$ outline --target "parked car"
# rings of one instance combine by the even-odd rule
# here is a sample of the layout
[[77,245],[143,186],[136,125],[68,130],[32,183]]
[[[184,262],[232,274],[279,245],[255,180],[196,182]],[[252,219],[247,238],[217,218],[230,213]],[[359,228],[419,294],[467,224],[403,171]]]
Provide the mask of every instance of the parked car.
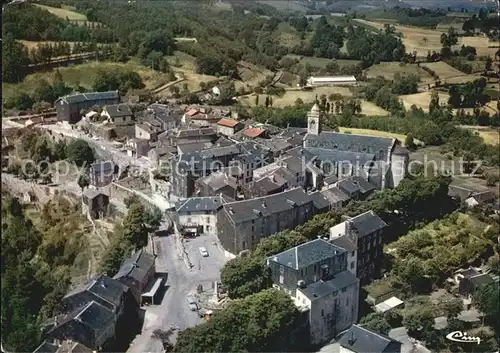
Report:
[[204,257],[208,257],[209,255],[207,249],[204,247],[200,247],[199,250],[202,256]]
[[190,295],[189,294],[186,298],[186,300],[191,311],[197,311],[198,309],[198,305],[196,300],[194,296]]

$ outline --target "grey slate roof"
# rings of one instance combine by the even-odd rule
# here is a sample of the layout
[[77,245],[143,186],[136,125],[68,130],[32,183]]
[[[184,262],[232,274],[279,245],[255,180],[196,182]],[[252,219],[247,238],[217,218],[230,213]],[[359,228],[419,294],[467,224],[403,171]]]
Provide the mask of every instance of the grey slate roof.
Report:
[[241,153],[241,149],[237,146],[235,145],[231,145],[233,146],[217,147],[208,149],[200,151],[199,154],[203,159],[203,157],[208,158],[219,157],[235,155]]
[[337,176],[333,175],[329,176],[323,179],[323,182],[327,185],[333,184],[338,181],[338,180]]
[[58,100],[64,101],[69,104],[78,103],[91,100],[104,100],[119,99],[118,91],[108,91],[106,92],[94,92],[74,94],[69,95],[61,97]]
[[347,270],[336,274],[330,279],[326,281],[321,280],[308,285],[307,287],[298,289],[310,300],[314,301],[326,296],[330,295],[334,292],[338,291],[349,286],[357,283],[359,279],[349,271]]
[[266,177],[263,178],[255,182],[253,188],[258,188],[264,190],[269,194],[273,193],[281,188],[281,186],[275,182],[273,182],[270,178]]
[[106,301],[112,305],[116,308],[120,306],[123,293],[129,288],[116,280],[111,278],[104,275],[97,275],[85,284],[66,294],[63,298],[69,298],[75,295],[86,291]]
[[340,133],[329,131],[322,131],[319,135],[307,134],[304,136],[305,147],[312,147],[333,149],[336,145],[339,151],[367,152],[372,151],[375,153],[382,149],[387,153],[389,149],[394,143],[393,139],[371,136],[348,134]]
[[182,153],[199,152],[203,150],[211,148],[214,145],[210,142],[196,142],[194,143],[190,143],[178,145],[178,148],[181,152]]
[[372,233],[383,228],[387,227],[387,224],[377,215],[372,211],[368,211],[364,213],[349,219],[352,223],[353,227],[357,230],[357,234],[361,237]]
[[321,191],[321,194],[332,204],[334,204],[338,202],[342,202],[342,203],[347,201],[350,200],[350,197],[337,187],[334,186],[327,189]]
[[269,258],[271,260],[285,266],[298,270],[336,256],[345,252],[345,250],[334,245],[322,239],[316,239],[295,247],[273,256]]
[[89,187],[83,191],[83,195],[87,200],[91,200],[98,196],[102,194],[103,195],[108,196],[107,194],[100,189],[89,188]]
[[113,105],[108,105],[104,107],[106,111],[112,118],[117,117],[129,116],[133,114],[130,108],[127,104],[115,104]]
[[87,326],[91,328],[97,335],[99,335],[99,331],[106,328],[114,322],[115,318],[115,314],[111,311],[107,309],[103,306],[94,301],[93,301],[80,311],[75,318],[75,319],[79,320]]
[[325,162],[348,162],[361,167],[374,159],[376,155],[369,153],[362,153],[351,151],[333,150],[322,148],[309,148],[304,148],[304,154],[309,158],[317,157],[317,160]]
[[357,250],[357,245],[352,242],[346,236],[342,236],[328,241],[330,242],[330,243],[335,245],[346,250],[347,252],[351,252]]
[[469,278],[471,282],[475,287],[481,287],[494,283],[494,281],[490,274],[480,274]]
[[340,180],[336,185],[341,189],[347,192],[353,193],[358,191],[364,194],[371,191],[375,190],[376,188],[374,185],[362,178],[357,176],[352,176],[354,177],[350,177]]
[[287,150],[291,148],[292,146],[287,140],[283,138],[274,137],[270,139],[266,139],[258,138],[255,141],[267,147],[274,153],[282,152]]
[[301,206],[312,201],[309,195],[301,188],[296,188],[280,193],[247,200],[230,203],[223,205],[225,212],[232,220],[236,224],[271,215],[277,213],[286,211],[298,206]]
[[218,196],[213,197],[194,197],[183,200],[177,202],[175,206],[176,212],[180,214],[184,214],[188,212],[206,212],[204,211],[214,212],[222,207],[222,199]]
[[112,278],[117,279],[128,277],[132,278],[140,282],[146,277],[149,270],[154,266],[155,262],[155,256],[150,254],[145,251],[141,249],[132,255],[131,257],[124,260],[117,274]]
[[385,335],[380,334],[366,328],[354,324],[343,336],[339,341],[340,345],[356,353],[364,353],[368,352],[379,353],[386,352],[390,345],[401,346],[401,342],[395,340]]
[[192,129],[180,130],[177,135],[177,138],[193,137],[200,136],[205,136],[216,135],[216,131],[212,128],[201,128],[199,129]]
[[324,197],[324,195],[319,192],[315,192],[310,194],[310,197],[313,199],[314,205],[317,210],[321,210],[329,208],[331,204],[329,200],[328,199]]
[[45,341],[32,352],[34,353],[56,353],[57,349],[58,351],[58,346],[55,345],[46,341]]

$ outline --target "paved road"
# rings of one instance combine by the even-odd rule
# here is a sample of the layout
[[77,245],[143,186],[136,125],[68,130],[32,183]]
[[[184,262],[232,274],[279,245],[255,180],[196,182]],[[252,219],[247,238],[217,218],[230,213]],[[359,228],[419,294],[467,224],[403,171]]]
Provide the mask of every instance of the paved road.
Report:
[[[200,283],[206,291],[211,291],[211,283],[220,278],[220,269],[225,261],[221,245],[212,245],[217,237],[207,235],[201,236],[186,243],[186,250],[194,267],[190,270],[180,255],[176,244],[175,235],[170,235],[165,237],[154,238],[155,249],[157,254],[156,265],[157,272],[166,272],[168,276],[166,284],[167,288],[161,304],[157,306],[146,307],[146,317],[142,333],[135,338],[128,351],[130,353],[161,352],[162,348],[159,342],[151,338],[152,332],[159,327],[167,331],[171,325],[177,326],[180,330],[197,325],[202,321],[195,312],[190,311],[185,300],[186,295],[196,292],[196,288]],[[209,257],[202,257],[199,251],[199,246],[204,246],[209,251]]]

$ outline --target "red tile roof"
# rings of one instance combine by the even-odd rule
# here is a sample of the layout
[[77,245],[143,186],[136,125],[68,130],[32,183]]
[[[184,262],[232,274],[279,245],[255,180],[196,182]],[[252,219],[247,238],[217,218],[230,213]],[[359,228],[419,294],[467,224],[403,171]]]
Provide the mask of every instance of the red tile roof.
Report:
[[195,109],[191,109],[185,114],[190,117],[191,117],[199,113],[199,110]]
[[264,133],[265,131],[264,129],[256,128],[251,128],[244,131],[244,134],[249,137],[257,137]]
[[217,124],[222,126],[229,127],[234,127],[240,122],[236,121],[238,120],[228,119],[223,118],[219,120]]

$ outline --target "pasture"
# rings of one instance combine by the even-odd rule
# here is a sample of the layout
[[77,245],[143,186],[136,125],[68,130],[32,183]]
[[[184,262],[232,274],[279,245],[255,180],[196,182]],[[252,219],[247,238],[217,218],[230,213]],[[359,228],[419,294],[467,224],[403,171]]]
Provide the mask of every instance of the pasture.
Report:
[[461,71],[458,70],[444,62],[440,61],[438,62],[427,63],[423,63],[420,65],[428,68],[436,72],[436,73],[440,78],[441,80],[459,76],[464,76],[465,74]]
[[44,9],[48,11],[54,15],[63,19],[67,19],[70,21],[87,21],[87,19],[86,15],[67,9],[54,7],[38,4],[33,4],[36,6],[40,8]]
[[479,56],[490,56],[493,58],[495,57],[495,53],[500,49],[498,48],[499,44],[498,41],[491,41],[486,37],[459,37],[459,45],[471,46],[476,48],[477,54]]
[[499,145],[500,143],[500,130],[487,127],[479,126],[470,126],[462,125],[461,127],[471,130],[482,138],[486,144],[495,145]]
[[[406,110],[411,109],[411,106],[414,105],[418,108],[422,108],[424,111],[428,112],[429,105],[431,98],[431,94],[431,91],[422,92],[414,94],[407,95],[403,95],[399,96],[403,103]],[[447,104],[448,99],[449,97],[448,93],[439,92],[440,104]]]
[[434,81],[431,75],[427,72],[415,64],[405,64],[398,62],[382,62],[372,66],[367,70],[367,78],[375,78],[378,76],[382,76],[387,79],[392,80],[396,73],[405,74],[414,74],[419,76],[422,82],[432,82]]
[[[339,132],[345,133],[349,133],[355,135],[360,135],[373,136],[390,138],[397,139],[402,142],[403,146],[407,135],[401,134],[388,132],[376,130],[366,129],[339,127]],[[422,143],[414,138],[414,143],[421,145]]]

